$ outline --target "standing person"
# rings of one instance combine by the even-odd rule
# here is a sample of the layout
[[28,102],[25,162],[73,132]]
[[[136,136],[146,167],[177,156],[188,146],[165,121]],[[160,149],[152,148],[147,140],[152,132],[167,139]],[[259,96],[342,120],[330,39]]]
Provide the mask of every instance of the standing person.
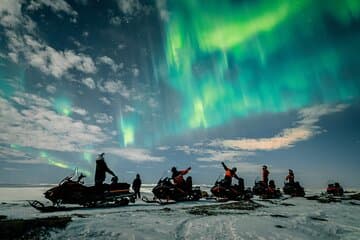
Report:
[[224,181],[224,185],[228,187],[230,187],[232,182],[232,178],[234,177],[239,180],[240,180],[240,179],[236,174],[237,169],[234,167],[231,169],[227,167],[224,163],[225,162],[221,162],[221,163],[224,168],[225,172]]
[[107,165],[104,159],[104,154],[106,153],[102,153],[100,154],[99,154],[96,160],[95,182],[95,185],[97,193],[102,193],[103,191],[103,182],[105,181],[106,175],[106,171],[114,177],[116,177],[116,176],[113,171],[110,170]]
[[132,185],[132,189],[133,189],[135,193],[135,197],[140,199],[141,198],[140,191],[141,186],[142,182],[141,181],[140,176],[141,175],[137,174],[135,179],[133,181]]
[[266,165],[263,165],[262,170],[262,181],[263,183],[267,188],[268,184],[268,177],[270,173],[268,170]]
[[185,175],[191,170],[191,167],[186,168],[188,169],[178,171],[176,167],[172,167],[171,171],[172,173],[172,178],[176,186],[180,186],[178,187],[183,188],[185,187],[185,181],[183,177]]
[[286,177],[286,181],[290,182],[289,183],[289,184],[294,185],[295,181],[294,180],[294,174],[293,170],[289,169],[288,175]]

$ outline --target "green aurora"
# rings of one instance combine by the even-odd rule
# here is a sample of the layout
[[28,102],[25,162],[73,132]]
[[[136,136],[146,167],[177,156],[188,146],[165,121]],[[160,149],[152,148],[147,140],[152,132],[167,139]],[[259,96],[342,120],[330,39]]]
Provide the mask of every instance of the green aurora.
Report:
[[[351,38],[346,35],[351,29],[351,22],[360,18],[360,1],[355,0],[339,1],[312,1],[308,0],[288,1],[277,0],[271,1],[255,1],[209,0],[205,1],[183,0],[169,2],[170,18],[165,22],[166,42],[165,49],[168,75],[166,81],[182,98],[181,109],[175,132],[180,133],[187,129],[214,127],[225,123],[233,118],[268,112],[277,113],[297,109],[316,103],[346,102],[359,96],[359,87],[354,78],[359,74],[347,74],[346,64],[356,60],[356,54],[360,49],[353,48],[359,44],[350,44],[360,41],[360,32],[352,34]],[[330,21],[345,34],[338,36],[332,32],[326,21]]]

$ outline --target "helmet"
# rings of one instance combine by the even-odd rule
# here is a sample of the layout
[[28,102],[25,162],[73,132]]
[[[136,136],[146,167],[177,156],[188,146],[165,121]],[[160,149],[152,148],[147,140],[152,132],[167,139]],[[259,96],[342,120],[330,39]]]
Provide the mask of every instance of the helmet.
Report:
[[233,172],[236,172],[237,170],[236,166],[235,168],[234,166],[232,169]]
[[268,166],[264,165],[261,167],[267,169],[267,167]]
[[177,171],[176,167],[172,167],[171,170],[173,172]]

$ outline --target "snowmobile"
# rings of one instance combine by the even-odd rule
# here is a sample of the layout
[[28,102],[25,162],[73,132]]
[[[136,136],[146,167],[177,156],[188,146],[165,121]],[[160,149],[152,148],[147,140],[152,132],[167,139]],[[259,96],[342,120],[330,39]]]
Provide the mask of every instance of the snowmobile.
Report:
[[279,198],[281,197],[281,194],[280,189],[276,188],[274,181],[275,180],[271,180],[270,179],[268,187],[263,181],[256,181],[252,191],[254,195],[257,195],[264,199],[268,199]]
[[152,190],[154,196],[154,200],[149,200],[144,196],[142,200],[146,202],[156,202],[161,204],[172,203],[180,201],[198,201],[202,196],[201,192],[200,187],[192,187],[192,181],[191,177],[187,177],[184,186],[177,186],[172,182],[171,178],[166,177],[159,180],[157,184]]
[[284,194],[291,195],[293,197],[303,197],[305,196],[305,192],[303,187],[301,186],[299,182],[296,182],[292,184],[287,182],[288,183],[284,183],[284,185],[283,190]]
[[44,194],[45,198],[51,201],[53,205],[51,206],[46,206],[42,203],[38,201],[29,202],[31,206],[42,212],[64,211],[71,208],[64,207],[63,204],[74,204],[79,205],[82,207],[111,207],[128,205],[129,202],[135,202],[135,194],[129,191],[130,184],[126,183],[117,183],[117,177],[113,177],[111,184],[104,184],[100,187],[90,186],[85,186],[82,180],[86,176],[81,173],[77,180],[73,180],[73,176],[67,176],[56,186],[48,190]]
[[211,193],[215,196],[217,201],[236,200],[246,200],[251,199],[253,195],[251,190],[250,188],[246,189],[245,188],[244,183],[244,179],[240,178],[237,185],[231,185],[230,187],[226,185],[223,179],[221,180],[217,180],[214,185],[211,189]]
[[334,196],[342,196],[344,195],[344,191],[343,189],[338,182],[333,183],[335,184],[328,184],[327,191],[328,194],[332,194]]

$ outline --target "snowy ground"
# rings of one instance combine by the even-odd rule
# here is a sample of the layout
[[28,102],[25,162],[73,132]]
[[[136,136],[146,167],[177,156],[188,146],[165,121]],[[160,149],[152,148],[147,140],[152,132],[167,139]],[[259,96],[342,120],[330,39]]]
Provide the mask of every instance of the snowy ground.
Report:
[[[154,204],[147,204],[140,201],[125,207],[102,209],[80,210],[47,214],[41,213],[29,206],[25,200],[45,200],[41,198],[42,194],[48,187],[22,187],[10,188],[0,187],[0,215],[5,215],[9,218],[28,218],[52,216],[72,216],[73,221],[69,224],[65,230],[55,230],[51,232],[51,239],[181,239],[322,239],[360,239],[360,205],[360,201],[344,201],[340,203],[325,204],[307,200],[303,198],[294,198],[270,202],[254,200],[264,206],[253,210],[233,210],[217,208],[212,215],[195,215],[188,212],[196,206],[208,206],[216,204],[224,204],[206,200],[192,203],[188,202],[162,206]],[[151,196],[151,188],[144,188],[145,195]]]

